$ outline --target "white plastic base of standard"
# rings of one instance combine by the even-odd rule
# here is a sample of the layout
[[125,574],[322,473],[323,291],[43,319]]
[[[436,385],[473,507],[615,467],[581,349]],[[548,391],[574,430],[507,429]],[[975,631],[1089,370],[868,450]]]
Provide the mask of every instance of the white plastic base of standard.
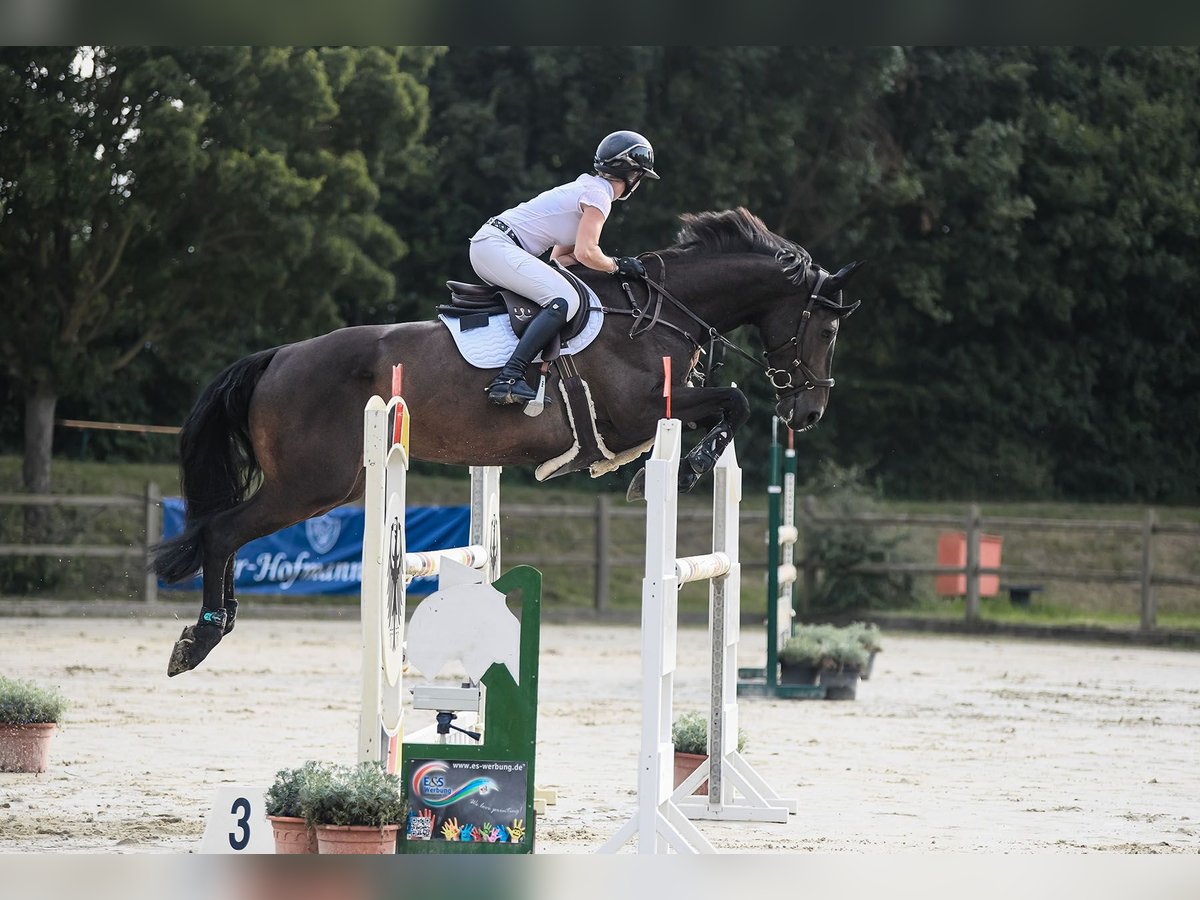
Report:
[[692,794],[706,779],[711,783],[711,759],[705,761],[675,789],[671,799],[688,818],[693,820],[744,821],[786,823],[789,816],[798,813],[798,801],[780,797],[739,753],[732,751],[724,758],[720,780],[725,798],[714,804],[709,797]]
[[650,836],[651,829],[642,829],[641,812],[637,813],[607,842],[600,848],[599,853],[615,853],[635,835],[639,835],[639,853],[665,852],[670,848],[681,854],[714,854],[718,851],[689,820],[680,809],[668,800],[655,812],[652,830],[656,845],[654,852],[643,848],[640,842]]

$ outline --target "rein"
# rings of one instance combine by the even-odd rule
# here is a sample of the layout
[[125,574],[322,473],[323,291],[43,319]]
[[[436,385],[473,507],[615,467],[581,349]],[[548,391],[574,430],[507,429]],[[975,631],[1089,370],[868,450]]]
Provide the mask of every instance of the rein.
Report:
[[[834,378],[819,378],[801,358],[800,344],[815,304],[819,302],[827,307],[842,309],[841,305],[819,295],[816,291],[828,276],[822,273],[803,313],[797,334],[774,349],[762,351],[763,362],[749,354],[688,308],[665,287],[666,263],[658,253],[649,253],[658,260],[662,270],[662,284],[647,276],[643,278],[647,286],[647,308],[638,305],[629,281],[623,279],[621,286],[631,306],[630,310],[601,307],[602,314],[632,315],[634,322],[629,334],[630,339],[636,339],[660,324],[686,338],[694,350],[702,350],[702,344],[686,330],[661,318],[664,299],[702,328],[711,346],[718,343],[738,354],[763,372],[775,390],[778,399],[818,387],[831,388],[835,383]],[[791,370],[777,368],[771,364],[770,356],[789,347],[795,347]],[[793,371],[799,372],[806,379],[798,387],[793,380]]]

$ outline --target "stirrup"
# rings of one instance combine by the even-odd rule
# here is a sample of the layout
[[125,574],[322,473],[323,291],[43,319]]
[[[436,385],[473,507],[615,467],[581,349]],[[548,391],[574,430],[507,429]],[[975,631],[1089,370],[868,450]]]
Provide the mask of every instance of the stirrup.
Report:
[[[486,387],[485,392],[492,403],[498,405],[524,405],[538,395],[521,379],[499,376]],[[520,385],[524,385],[525,391],[520,390]]]

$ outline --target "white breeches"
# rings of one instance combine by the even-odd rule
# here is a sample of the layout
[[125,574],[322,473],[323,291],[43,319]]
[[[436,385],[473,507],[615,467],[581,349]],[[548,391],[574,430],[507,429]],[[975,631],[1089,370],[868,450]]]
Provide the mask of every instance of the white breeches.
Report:
[[541,261],[518,246],[503,233],[487,224],[470,243],[469,257],[473,268],[480,278],[492,285],[508,289],[544,307],[557,297],[566,301],[568,318],[574,316],[580,305],[579,296],[574,286],[551,265]]

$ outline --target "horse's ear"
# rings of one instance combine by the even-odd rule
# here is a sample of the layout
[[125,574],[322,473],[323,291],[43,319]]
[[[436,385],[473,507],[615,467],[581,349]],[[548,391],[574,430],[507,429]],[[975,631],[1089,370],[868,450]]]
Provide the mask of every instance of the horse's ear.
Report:
[[830,277],[827,290],[832,291],[841,290],[859,268],[865,265],[865,261],[854,261],[841,269],[836,273]]

